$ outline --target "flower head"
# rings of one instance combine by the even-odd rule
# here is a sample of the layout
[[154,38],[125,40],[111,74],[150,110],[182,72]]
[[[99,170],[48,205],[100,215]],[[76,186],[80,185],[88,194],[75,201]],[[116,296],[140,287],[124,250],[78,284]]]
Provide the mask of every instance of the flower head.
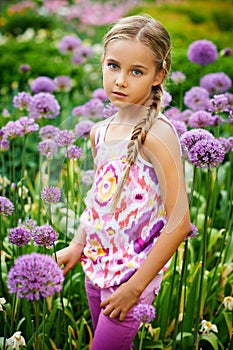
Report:
[[204,139],[214,138],[213,134],[208,131],[203,129],[198,128],[196,129],[190,130],[183,133],[181,136],[180,140],[184,155],[188,155],[187,154],[190,150],[196,143],[197,142]]
[[220,56],[224,57],[228,57],[231,56],[232,52],[231,48],[225,48],[220,51]]
[[89,170],[85,171],[85,172],[82,177],[82,182],[87,185],[89,185],[93,183],[95,173],[94,170]]
[[11,201],[7,198],[3,196],[0,196],[0,215],[8,216],[12,214],[14,210],[14,206]]
[[202,66],[205,66],[212,63],[216,61],[218,54],[216,46],[210,41],[203,39],[205,40],[199,40],[195,41],[189,46],[187,55],[189,60],[194,63],[198,64]]
[[41,198],[45,203],[50,204],[59,202],[59,201],[61,197],[61,190],[57,187],[52,186],[48,187],[45,187],[43,191],[41,193]]
[[55,136],[55,142],[56,142],[58,146],[66,146],[71,144],[75,141],[75,137],[74,133],[70,130],[59,130]]
[[187,240],[189,238],[195,238],[198,234],[198,228],[193,224],[191,224],[191,229],[187,236],[186,236],[185,240]]
[[184,98],[184,104],[189,108],[194,111],[200,110],[204,110],[208,108],[209,106],[209,94],[207,90],[205,88],[201,87],[193,87],[185,93]]
[[211,323],[210,321],[202,320],[201,325],[200,333],[201,332],[203,334],[208,334],[211,332],[209,331],[218,332],[217,326],[216,325]]
[[75,128],[75,132],[78,137],[88,137],[92,128],[95,124],[93,121],[89,120],[83,120],[85,121],[80,121],[80,122],[76,124]]
[[229,111],[228,99],[226,95],[225,94],[221,94],[219,95],[214,95],[214,97],[210,100],[210,104],[209,109],[210,111],[216,113],[220,113]]
[[107,95],[106,94],[104,89],[102,88],[96,88],[98,89],[94,90],[93,95],[92,95],[95,100],[96,98],[102,101],[102,102],[106,102],[108,99]]
[[43,246],[47,248],[51,248],[57,239],[58,237],[58,233],[54,230],[52,226],[47,224],[40,226],[36,226],[32,233],[32,236],[35,244],[38,245]]
[[56,134],[57,134],[60,129],[59,128],[52,125],[47,125],[43,127],[42,127],[39,132],[39,136],[42,140],[49,139],[54,139]]
[[82,115],[87,117],[94,118],[102,118],[103,116],[103,111],[104,105],[102,101],[98,98],[95,98],[91,99],[82,106]]
[[68,76],[57,76],[54,80],[55,90],[58,91],[62,91],[69,92],[72,88],[72,81],[70,77]]
[[71,53],[75,51],[78,48],[82,46],[82,42],[81,39],[74,35],[65,35],[61,40],[59,43],[58,47],[59,51],[63,54]]
[[37,124],[33,118],[30,118],[25,116],[18,119],[19,123],[22,125],[23,129],[23,133],[25,134],[29,134],[34,132],[38,130],[39,129],[39,125]]
[[7,339],[6,340],[6,344],[7,348],[9,345],[12,349],[19,350],[20,348],[20,346],[26,346],[26,344],[25,340],[23,336],[21,336],[21,331],[18,331],[14,333],[13,336]]
[[28,64],[21,64],[19,67],[19,71],[23,73],[25,72],[29,72],[31,70],[31,66]]
[[186,75],[183,73],[179,71],[174,71],[176,72],[172,72],[171,75],[171,80],[177,85],[181,85],[186,79]]
[[10,141],[6,138],[2,138],[1,140],[0,138],[0,152],[3,152],[8,150],[10,145]]
[[170,102],[172,101],[172,97],[170,93],[168,91],[164,91],[163,93],[162,100],[162,107],[164,108],[168,106],[169,106]]
[[7,282],[10,293],[16,293],[18,298],[22,298],[26,297],[27,300],[39,300],[41,296],[44,298],[50,296],[55,292],[59,292],[62,288],[62,283],[64,279],[62,270],[58,266],[54,260],[48,255],[36,253],[31,253],[20,256],[16,259],[14,264],[10,270],[8,276],[8,280]]
[[6,125],[2,127],[2,131],[4,132],[4,136],[9,139],[15,139],[17,137],[22,136],[24,132],[24,128],[23,127],[19,121],[9,121]]
[[189,125],[193,128],[198,128],[203,127],[210,126],[215,124],[216,120],[216,119],[211,115],[212,114],[202,110],[199,111],[197,111],[190,116],[189,121]]
[[67,158],[74,159],[80,158],[82,154],[82,148],[79,147],[75,145],[69,145],[65,151],[65,155]]
[[205,89],[212,95],[217,94],[221,94],[225,92],[231,88],[232,84],[232,82],[228,75],[222,72],[218,72],[216,73],[210,73],[202,77],[200,81],[200,86]]
[[29,93],[25,92],[19,92],[13,99],[13,103],[14,107],[19,109],[22,110],[28,110],[32,97]]
[[59,114],[60,110],[60,106],[58,102],[55,97],[51,94],[49,93],[41,92],[33,96],[29,106],[29,116],[34,119],[47,118],[53,119],[54,118]]
[[18,227],[12,228],[9,231],[8,237],[10,242],[18,246],[24,246],[28,244],[30,242],[31,238],[31,233],[29,229],[25,227],[19,226]]
[[200,168],[211,168],[216,167],[221,164],[224,159],[225,153],[224,149],[220,141],[216,139],[212,138],[207,138],[199,141],[195,143],[196,144],[190,148],[188,156],[190,161],[197,167]]
[[52,159],[54,154],[56,154],[58,150],[58,147],[55,141],[50,139],[48,139],[41,141],[38,145],[38,149],[40,153],[40,154],[45,155],[48,159]]
[[46,92],[50,93],[54,91],[55,87],[54,81],[48,77],[44,76],[42,76],[33,80],[33,81],[30,86],[32,92],[36,94],[40,92]]
[[104,118],[107,118],[112,116],[118,111],[117,107],[113,104],[112,103],[108,103],[104,106],[103,113]]
[[174,126],[176,130],[179,137],[185,132],[187,131],[187,127],[185,123],[186,122],[184,122],[180,120],[175,120],[171,119],[171,122]]
[[226,309],[230,311],[232,311],[233,309],[233,297],[229,296],[228,296],[224,298],[223,303],[223,304],[225,308]]
[[150,323],[155,317],[155,309],[152,305],[148,304],[139,304],[134,308],[133,315],[134,319],[143,323]]

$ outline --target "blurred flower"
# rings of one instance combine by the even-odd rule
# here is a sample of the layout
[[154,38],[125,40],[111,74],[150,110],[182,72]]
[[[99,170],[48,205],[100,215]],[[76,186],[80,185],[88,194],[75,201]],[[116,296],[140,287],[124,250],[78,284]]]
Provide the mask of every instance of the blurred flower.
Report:
[[22,110],[27,110],[28,112],[29,107],[32,97],[29,93],[25,92],[19,92],[13,99],[13,103],[14,107],[19,109]]
[[57,91],[62,91],[69,92],[72,88],[72,81],[70,77],[68,76],[58,76],[54,79],[55,89]]
[[219,55],[223,57],[227,57],[231,56],[232,52],[231,48],[225,48],[221,50],[219,54],[221,54]]
[[177,71],[173,72],[171,74],[171,80],[175,83],[173,84],[179,85],[183,83],[186,79],[186,75],[183,72]]
[[232,82],[230,78],[224,73],[223,72],[220,72],[216,73],[210,73],[202,77],[200,81],[200,86],[208,91],[211,95],[224,93],[225,92],[230,89],[231,85],[232,87]]
[[219,94],[221,95],[214,95],[213,99],[210,100],[210,104],[209,109],[210,111],[216,113],[220,113],[229,111],[228,102],[228,98],[223,94]]
[[33,118],[31,118],[24,116],[26,117],[21,117],[18,121],[22,126],[24,128],[23,133],[25,134],[29,134],[34,132],[38,130],[39,129],[39,125],[37,124]]
[[75,140],[75,136],[73,132],[74,131],[68,130],[59,130],[55,136],[55,139],[54,139],[58,146],[66,146],[72,144]]
[[102,101],[102,102],[106,102],[108,99],[107,95],[106,94],[104,89],[102,88],[96,88],[98,89],[94,90],[93,95],[92,95],[95,100],[96,98]]
[[87,58],[92,57],[93,53],[93,49],[91,47],[87,46],[82,46],[75,50],[73,55],[72,62],[74,64],[82,64],[85,60]]
[[155,317],[155,309],[152,305],[148,304],[139,304],[134,308],[133,313],[133,315],[134,319],[143,323],[150,323]]
[[74,52],[77,48],[81,47],[82,43],[81,39],[74,35],[65,35],[61,40],[59,43],[58,47],[59,51],[63,54],[70,53]]
[[40,154],[45,155],[48,159],[52,159],[54,154],[56,154],[58,150],[58,147],[55,141],[50,139],[48,139],[41,141],[38,145],[38,149],[40,153]]
[[0,297],[0,311],[3,311],[5,307],[4,308],[4,304],[6,303],[6,301],[4,297]]
[[214,138],[213,134],[208,131],[203,129],[198,128],[196,129],[190,130],[185,132],[181,135],[180,140],[182,148],[184,155],[187,155],[191,148],[199,141],[205,139],[214,139]]
[[98,98],[95,98],[91,99],[82,106],[82,115],[91,118],[102,118],[103,116],[103,112],[104,106],[103,102],[99,99]]
[[45,187],[41,193],[41,198],[45,203],[50,204],[59,202],[59,201],[61,197],[61,190],[57,187],[51,186],[49,187]]
[[187,127],[185,123],[185,122],[179,120],[175,120],[171,119],[171,122],[174,126],[176,130],[179,137],[185,132],[187,131]]
[[230,142],[229,139],[228,139],[224,137],[219,137],[217,138],[219,142],[220,142],[224,149],[225,153],[229,152],[231,150],[231,146],[232,147]]
[[48,77],[44,76],[41,76],[35,79],[34,79],[30,85],[32,92],[36,94],[42,92],[46,92],[50,93],[54,91],[55,87],[54,81]]
[[172,100],[172,96],[171,95],[168,91],[164,91],[163,93],[162,100],[162,107],[164,108],[168,106]]
[[221,142],[216,139],[212,138],[207,138],[199,141],[194,144],[189,151],[188,156],[190,161],[198,168],[211,168],[216,167],[220,165],[224,159],[225,154],[224,149],[221,143]]
[[55,231],[51,225],[43,224],[45,225],[40,226],[36,226],[32,233],[32,236],[35,244],[38,245],[43,246],[49,249],[50,248],[51,248],[57,239],[58,237],[58,233]]
[[10,145],[10,141],[8,139],[4,138],[3,138],[1,139],[0,140],[0,152],[4,152],[8,150]]
[[7,198],[3,196],[0,196],[0,215],[8,216],[11,215],[14,211],[14,206],[11,201]]
[[72,116],[82,116],[83,114],[83,106],[77,106],[73,108],[72,112]]
[[24,227],[20,226],[17,227],[13,228],[12,227],[9,231],[8,238],[11,243],[16,245],[19,246],[24,246],[28,244],[30,242],[31,238],[31,234],[30,230]]
[[75,145],[71,145],[67,147],[68,148],[64,150],[65,154],[66,157],[72,159],[76,159],[81,157],[82,153],[82,148],[79,147]]
[[180,120],[185,121],[183,122],[188,122],[188,121],[190,117],[193,113],[193,111],[189,109],[185,109],[185,110],[181,112],[181,115]]
[[228,106],[229,110],[232,110],[233,112],[233,94],[228,92],[227,91],[224,95],[226,98],[227,96],[228,102]]
[[8,110],[4,108],[2,111],[2,116],[5,118],[9,118],[10,116],[10,114]]
[[225,309],[230,310],[228,311],[232,311],[233,309],[233,297],[229,296],[228,296],[224,298],[223,302]]
[[18,221],[18,226],[23,227],[29,229],[31,233],[32,233],[32,232],[36,226],[36,223],[32,220],[34,219],[27,218],[25,222],[21,222],[23,221],[20,219]]
[[80,122],[76,124],[75,128],[75,132],[78,138],[79,137],[88,137],[92,128],[95,124],[94,122],[89,120],[84,120],[86,121],[80,121]]
[[12,348],[12,349],[19,350],[21,346],[26,346],[26,344],[25,340],[23,336],[21,336],[21,331],[18,331],[14,333],[12,337],[6,339],[6,345],[8,349],[8,346]]
[[47,125],[43,127],[42,127],[39,132],[39,137],[43,140],[50,139],[54,139],[56,135],[60,129],[59,128],[52,125]]
[[19,67],[19,71],[22,72],[27,72],[31,70],[31,66],[28,64],[21,64]]
[[214,62],[217,60],[218,54],[216,46],[210,41],[204,39],[202,40],[197,40],[190,44],[187,55],[189,60],[194,63],[198,64],[202,66],[205,66]]
[[189,119],[189,125],[193,128],[197,128],[209,126],[214,125],[216,121],[216,118],[215,118],[211,115],[212,114],[205,111],[201,110],[192,114]]
[[58,102],[54,96],[52,94],[48,93],[41,92],[33,96],[29,106],[29,116],[35,119],[46,118],[50,118],[50,119],[54,118],[59,114],[60,110],[60,106]]
[[175,107],[171,107],[167,109],[164,113],[167,118],[171,120],[180,120],[181,118],[181,113],[179,109],[180,108]]
[[112,116],[118,111],[117,107],[113,104],[112,103],[108,103],[104,106],[103,113],[104,118],[107,118]]
[[19,136],[22,136],[24,131],[23,126],[18,122],[20,121],[9,121],[6,125],[2,127],[2,130],[4,134],[4,137],[9,139],[13,139]]
[[185,240],[189,239],[190,238],[194,238],[198,235],[198,231],[197,227],[193,224],[191,224],[191,229],[187,236],[186,236]]
[[208,108],[210,99],[209,100],[209,95],[208,91],[204,88],[200,87],[192,87],[190,90],[186,91],[185,95],[184,96],[184,104],[189,108],[195,111],[200,110],[204,110]]
[[211,331],[218,332],[217,326],[216,325],[211,323],[210,321],[202,320],[201,325],[200,333],[201,332],[203,334],[207,334],[207,336],[210,332]]
[[61,291],[62,287],[62,283],[64,279],[62,270],[52,258],[48,255],[36,253],[31,253],[20,256],[16,259],[14,264],[10,270],[8,276],[8,282],[7,280],[8,288],[10,293],[16,293],[17,298],[22,298],[26,297],[27,300],[39,300],[41,296],[45,298],[51,295],[55,292]]
[[94,170],[88,170],[86,171],[85,171],[82,177],[82,182],[87,185],[91,185],[93,183],[95,174]]

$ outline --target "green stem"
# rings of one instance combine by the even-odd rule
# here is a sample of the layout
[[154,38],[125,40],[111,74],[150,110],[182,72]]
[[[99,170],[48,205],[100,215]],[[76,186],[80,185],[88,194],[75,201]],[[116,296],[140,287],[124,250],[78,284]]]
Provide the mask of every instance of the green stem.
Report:
[[39,347],[39,313],[38,302],[36,301],[33,302],[35,314],[35,333],[34,337],[35,341],[34,345],[35,345],[34,349],[36,350],[40,350]]
[[143,322],[142,329],[140,339],[139,350],[142,350],[142,347],[145,334],[145,325]]

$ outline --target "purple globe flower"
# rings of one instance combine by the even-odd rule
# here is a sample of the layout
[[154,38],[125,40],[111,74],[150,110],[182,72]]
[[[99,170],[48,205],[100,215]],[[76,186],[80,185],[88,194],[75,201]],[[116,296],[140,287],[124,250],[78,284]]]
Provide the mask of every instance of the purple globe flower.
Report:
[[93,94],[93,98],[96,99],[96,98],[102,101],[102,102],[106,102],[108,99],[107,95],[106,94],[104,89],[102,88],[96,88],[98,89],[94,90]]
[[185,93],[184,98],[184,104],[193,111],[202,110],[208,109],[210,101],[209,96],[209,94],[207,90],[201,87],[193,87]]
[[13,99],[13,103],[14,107],[19,109],[22,110],[27,110],[28,112],[29,107],[32,97],[29,93],[25,92],[19,92]]
[[102,118],[103,116],[103,112],[104,106],[103,102],[99,99],[98,98],[94,98],[86,102],[82,107],[82,115],[87,117],[94,118]]
[[74,53],[72,60],[72,63],[76,65],[78,65],[84,62],[86,58],[92,57],[93,55],[93,49],[91,47],[87,46],[81,46],[81,47],[75,50]]
[[162,107],[164,108],[168,106],[172,100],[172,96],[171,95],[168,91],[164,91],[163,93],[162,100]]
[[233,94],[228,92],[227,91],[224,95],[226,98],[227,96],[228,102],[228,107],[230,111],[233,111]]
[[56,91],[60,91],[69,92],[72,88],[72,81],[70,77],[68,76],[58,76],[54,79],[55,89]]
[[43,201],[48,204],[56,203],[60,201],[61,195],[61,190],[57,187],[52,186],[48,187],[45,187],[41,193],[41,197],[42,201]]
[[193,128],[197,128],[210,126],[215,124],[216,120],[211,114],[205,111],[197,111],[190,116],[189,121],[189,125]]
[[164,113],[167,118],[171,120],[180,120],[181,118],[181,114],[180,110],[176,107],[171,107],[167,109]]
[[55,142],[56,142],[58,146],[66,146],[71,144],[75,141],[75,137],[74,133],[70,130],[60,130],[55,136]]
[[59,128],[52,125],[47,125],[43,127],[42,127],[39,132],[39,137],[43,140],[50,139],[54,139],[56,135],[60,129]]
[[194,63],[198,64],[202,66],[205,66],[212,63],[216,61],[218,56],[218,52],[216,46],[210,41],[203,39],[205,40],[197,40],[190,44],[187,55],[189,60]]
[[19,71],[23,73],[28,72],[31,70],[31,66],[28,64],[21,64],[19,67]]
[[59,114],[60,110],[60,106],[58,102],[54,96],[52,94],[48,93],[41,92],[33,96],[29,106],[29,116],[34,119],[47,118],[53,119],[54,118]]
[[6,138],[2,138],[1,140],[0,138],[0,152],[4,152],[8,150],[10,145],[10,141]]
[[148,304],[143,304],[139,303],[134,309],[133,312],[133,316],[135,320],[144,323],[148,323],[152,322],[155,317],[156,313],[155,314],[155,309],[152,305]]
[[188,155],[189,156],[189,160],[198,168],[211,168],[219,166],[223,161],[224,159],[225,154],[224,149],[220,141],[214,138],[206,138],[208,139],[203,139],[195,143],[191,148]]
[[58,233],[54,230],[52,226],[50,225],[45,224],[45,225],[35,227],[35,228],[32,233],[32,236],[35,244],[38,245],[43,246],[49,249],[50,248],[51,248],[56,241],[58,237]]
[[186,236],[185,240],[187,240],[189,238],[195,238],[198,234],[198,228],[193,224],[191,224],[191,229],[187,236]]
[[75,128],[75,132],[78,137],[89,137],[90,133],[90,132],[92,128],[95,124],[94,122],[89,120],[84,120],[86,121],[81,121],[77,124],[76,124]]
[[223,147],[225,152],[226,153],[230,151],[232,147],[230,140],[224,137],[219,137],[217,138]]
[[112,116],[118,111],[117,107],[113,104],[111,103],[109,103],[104,106],[103,114],[104,118],[107,118]]
[[82,116],[83,114],[83,106],[77,106],[75,107],[74,107],[72,111],[72,115],[73,117],[76,116]]
[[82,149],[79,147],[75,145],[71,145],[66,148],[68,149],[65,149],[65,155],[67,158],[74,159],[80,158],[82,154]]
[[217,72],[219,73],[210,73],[202,77],[200,81],[200,85],[201,87],[206,89],[211,95],[217,94],[221,94],[225,92],[231,88],[232,84],[232,82],[230,78],[226,74],[222,72]]
[[185,132],[181,135],[180,140],[184,156],[185,155],[187,155],[192,147],[199,141],[201,140],[210,139],[214,139],[214,138],[213,134],[208,131],[203,129],[197,128],[198,129],[193,129]]
[[85,171],[85,172],[82,177],[82,182],[87,185],[91,185],[93,183],[95,174],[94,170],[89,170]]
[[2,130],[4,134],[4,137],[10,139],[14,139],[19,136],[22,136],[24,133],[24,129],[20,122],[18,121],[9,121],[6,125],[2,127]]
[[76,49],[81,47],[82,46],[82,42],[81,39],[74,35],[65,35],[61,40],[59,43],[58,47],[59,51],[63,54],[71,53],[75,51]]
[[46,92],[50,93],[54,91],[55,87],[54,81],[48,77],[44,76],[42,76],[33,80],[33,81],[30,86],[32,92],[36,94],[42,92]]
[[216,95],[210,100],[210,104],[209,109],[211,112],[218,113],[227,112],[229,111],[228,98],[223,94],[219,94],[221,95]]
[[33,118],[31,118],[24,116],[26,117],[22,117],[18,120],[19,122],[22,126],[24,130],[23,131],[24,134],[29,134],[34,132],[38,130],[39,129],[39,125],[37,124]]
[[225,48],[220,51],[220,56],[224,57],[228,57],[232,55],[232,49],[230,48]]
[[26,245],[30,242],[31,238],[31,234],[30,230],[24,227],[20,226],[19,226],[9,230],[8,238],[11,243],[16,245],[18,246],[22,246]]
[[16,259],[14,264],[10,270],[8,276],[8,280],[7,282],[9,291],[11,294],[16,293],[17,298],[24,298],[24,297],[28,300],[38,300],[42,297],[45,298],[52,295],[56,292],[60,292],[62,288],[62,284],[64,279],[62,270],[56,263],[49,255],[34,253],[23,255]]
[[180,85],[186,80],[186,76],[183,72],[177,71],[173,72],[171,74],[171,80],[175,83],[173,84]]
[[48,159],[52,159],[54,154],[56,154],[58,151],[58,147],[55,141],[50,139],[48,139],[41,141],[38,145],[38,149],[40,153],[40,154],[45,155]]
[[171,120],[171,122],[174,126],[176,130],[179,137],[185,132],[187,131],[187,127],[185,123],[186,122],[184,122],[180,120]]
[[3,196],[0,196],[0,215],[8,216],[12,214],[14,211],[14,206],[12,202],[7,198]]

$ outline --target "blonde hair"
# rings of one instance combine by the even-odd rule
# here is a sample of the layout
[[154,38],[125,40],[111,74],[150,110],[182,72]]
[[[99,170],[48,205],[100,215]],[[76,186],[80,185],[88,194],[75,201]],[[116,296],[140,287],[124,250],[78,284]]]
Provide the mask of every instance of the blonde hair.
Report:
[[[110,41],[117,40],[133,40],[141,43],[150,49],[153,56],[157,72],[164,70],[164,79],[169,72],[171,64],[171,42],[169,34],[159,21],[147,15],[136,15],[122,18],[115,23],[105,36],[104,41],[104,53]],[[115,208],[129,174],[130,168],[136,161],[140,145],[143,145],[147,134],[160,110],[163,93],[162,83],[152,87],[151,95],[145,105],[145,110],[144,114],[138,123],[134,126],[130,140],[128,144],[127,157],[127,165],[125,170],[114,195],[112,209]]]

